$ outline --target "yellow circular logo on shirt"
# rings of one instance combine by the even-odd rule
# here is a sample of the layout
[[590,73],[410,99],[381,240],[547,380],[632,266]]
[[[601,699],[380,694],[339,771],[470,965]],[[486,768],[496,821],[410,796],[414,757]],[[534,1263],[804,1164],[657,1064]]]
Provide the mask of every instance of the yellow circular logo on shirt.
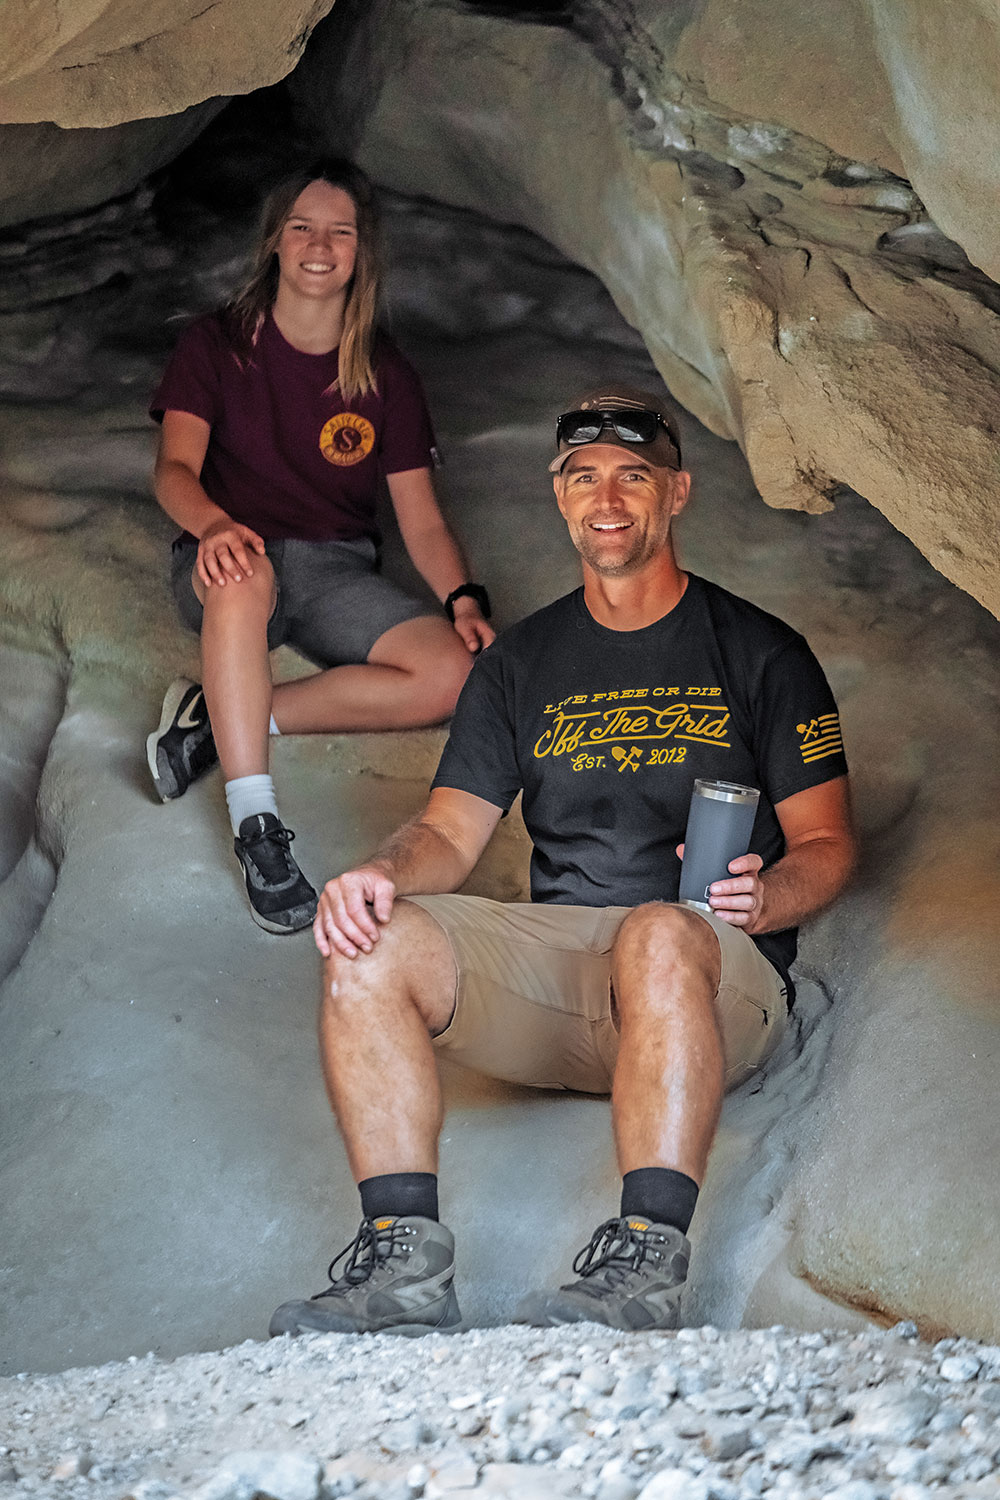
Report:
[[362,416],[351,412],[343,412],[328,420],[321,431],[319,445],[324,457],[330,462],[339,466],[351,466],[361,461],[372,452],[375,442],[375,431],[372,423]]

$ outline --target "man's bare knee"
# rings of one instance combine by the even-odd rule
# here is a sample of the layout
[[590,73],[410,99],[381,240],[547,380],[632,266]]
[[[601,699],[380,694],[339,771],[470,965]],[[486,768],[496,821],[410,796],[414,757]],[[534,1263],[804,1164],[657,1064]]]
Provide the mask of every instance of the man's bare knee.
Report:
[[433,1034],[443,1029],[450,1017],[455,987],[455,967],[448,942],[435,920],[421,908],[404,900],[396,901],[390,922],[380,929],[380,937],[370,953],[360,953],[352,960],[335,953],[324,961],[324,1008],[330,1016],[346,1022],[358,1014],[369,1024],[373,1014],[414,1007]]
[[718,938],[711,926],[695,913],[679,905],[662,903],[647,903],[634,909],[625,919],[620,927],[612,953],[612,968],[619,1000],[622,991],[634,986],[636,980],[658,979],[665,984],[673,977],[702,978],[715,994],[721,973],[721,954]]

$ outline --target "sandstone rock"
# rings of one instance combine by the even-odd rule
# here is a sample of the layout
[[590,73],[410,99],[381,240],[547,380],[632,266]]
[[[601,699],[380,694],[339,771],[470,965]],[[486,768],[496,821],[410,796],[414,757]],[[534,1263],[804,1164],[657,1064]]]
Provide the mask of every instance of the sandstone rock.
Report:
[[683,44],[687,64],[701,74],[711,96],[753,117],[778,121],[827,144],[847,158],[876,163],[911,180],[937,222],[992,276],[1000,277],[1000,246],[994,221],[977,211],[977,204],[1000,189],[1000,165],[990,145],[1000,114],[996,81],[1000,58],[1000,31],[995,14],[972,0],[939,0],[916,11],[903,0],[828,0],[796,5],[792,25],[788,13],[764,0],[705,0]]
[[146,5],[133,0],[95,0],[91,4],[66,7],[55,0],[15,0],[4,11],[5,54],[0,94],[0,122],[21,124],[48,121],[67,127],[104,127],[138,119],[173,115],[203,101],[263,87],[284,77],[297,62],[312,28],[329,10],[333,0],[285,0],[279,7],[256,0],[220,0],[208,7],[185,0],[158,0]]
[[[767,503],[820,512],[844,484],[869,497],[943,573],[998,612],[991,506],[996,450],[992,414],[997,371],[994,287],[967,259],[995,274],[1000,268],[994,216],[982,211],[998,172],[983,121],[994,117],[998,24],[970,0],[948,6],[949,25],[915,24],[908,6],[855,0],[797,6],[793,18],[764,0],[701,0],[680,12],[643,0],[629,7],[577,6],[573,26],[531,24],[407,0],[379,0],[358,24],[350,7],[319,31],[293,86],[337,143],[358,147],[380,177],[526,224],[603,277],[679,398],[713,429],[739,438]],[[7,77],[0,103],[10,142],[0,174],[1,223],[126,191],[189,140],[221,96],[253,89],[289,72],[330,0],[298,0],[279,9],[223,3],[195,11],[164,0],[151,11],[120,0],[83,12],[23,0],[10,19]],[[567,154],[587,158],[587,174],[564,172]]]

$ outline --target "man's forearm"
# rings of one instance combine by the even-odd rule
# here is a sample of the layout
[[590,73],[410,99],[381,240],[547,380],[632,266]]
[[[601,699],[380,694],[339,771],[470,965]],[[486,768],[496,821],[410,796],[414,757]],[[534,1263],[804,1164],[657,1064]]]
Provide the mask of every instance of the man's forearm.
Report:
[[454,891],[461,886],[476,863],[460,849],[444,828],[427,819],[425,813],[406,823],[381,844],[368,863],[382,871],[395,885],[397,895],[437,894]]
[[775,865],[760,874],[764,895],[759,921],[749,925],[747,930],[758,935],[797,926],[829,905],[844,888],[854,867],[855,849],[852,840],[819,837],[801,844],[789,851]]

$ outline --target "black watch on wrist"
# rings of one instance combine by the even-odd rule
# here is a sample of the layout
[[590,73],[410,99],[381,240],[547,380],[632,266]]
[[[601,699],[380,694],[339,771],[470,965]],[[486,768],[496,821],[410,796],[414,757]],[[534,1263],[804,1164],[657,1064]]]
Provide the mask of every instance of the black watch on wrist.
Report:
[[444,601],[444,609],[449,620],[453,623],[455,619],[454,604],[460,598],[466,596],[473,598],[479,607],[484,619],[488,620],[491,615],[491,608],[488,594],[485,586],[472,582],[465,582],[453,590]]

